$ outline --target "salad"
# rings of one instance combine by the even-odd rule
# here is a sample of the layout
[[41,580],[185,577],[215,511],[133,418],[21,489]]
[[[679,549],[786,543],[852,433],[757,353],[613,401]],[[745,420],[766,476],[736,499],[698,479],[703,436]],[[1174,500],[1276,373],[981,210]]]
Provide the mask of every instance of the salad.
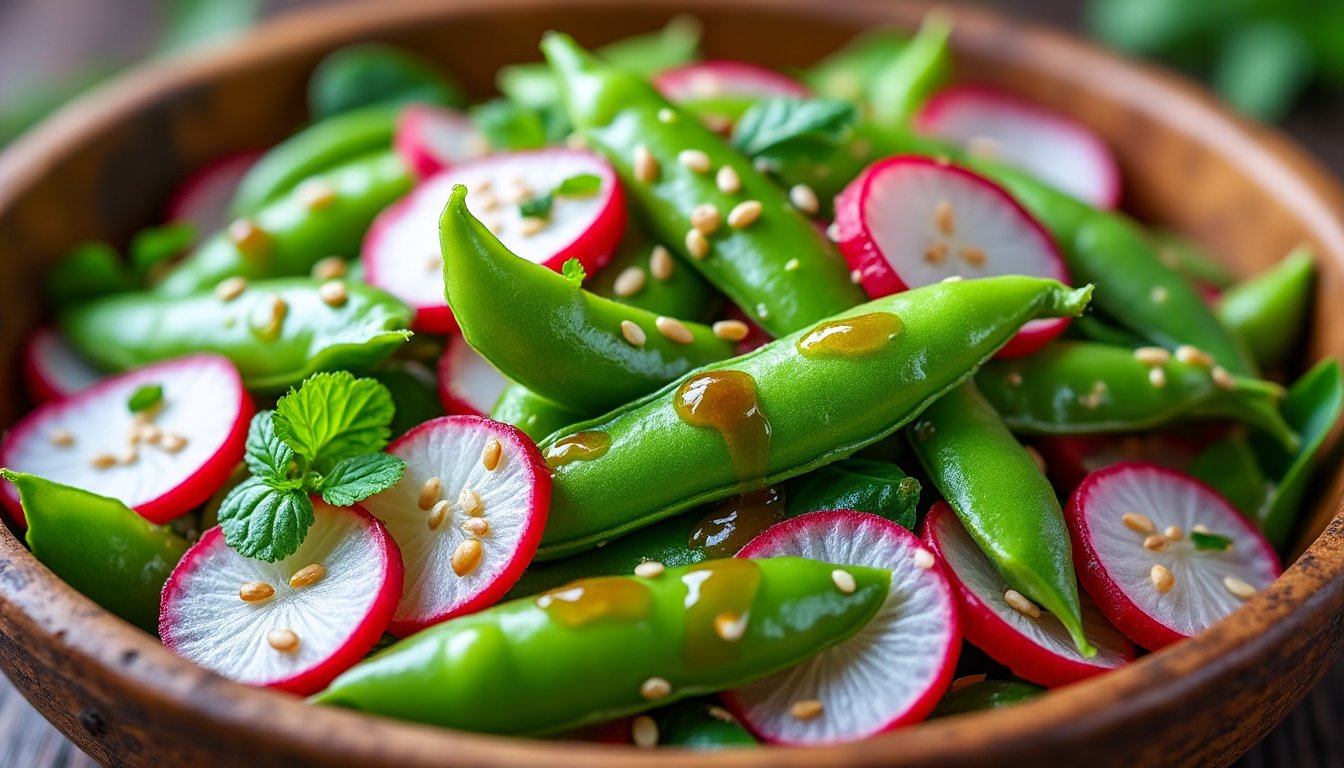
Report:
[[406,50],[364,44],[332,52],[311,75],[310,124],[272,148],[222,157],[183,182],[158,224],[122,248],[85,243],[52,269],[45,288],[56,322],[31,334],[20,365],[35,408],[0,440],[0,502],[39,560],[98,604],[158,637],[170,651],[230,679],[368,713],[483,733],[712,749],[854,741],[934,717],[1009,705],[1117,668],[1216,624],[1278,577],[1316,459],[1344,404],[1339,362],[1301,360],[1297,350],[1312,296],[1313,254],[1301,247],[1265,273],[1237,280],[1195,245],[1126,216],[1117,160],[1087,127],[1002,92],[950,81],[949,21],[931,15],[915,35],[874,29],[810,68],[782,73],[746,61],[701,59],[694,20],[589,51],[561,32],[540,41],[545,61],[501,68],[498,97],[469,106],[452,78]]

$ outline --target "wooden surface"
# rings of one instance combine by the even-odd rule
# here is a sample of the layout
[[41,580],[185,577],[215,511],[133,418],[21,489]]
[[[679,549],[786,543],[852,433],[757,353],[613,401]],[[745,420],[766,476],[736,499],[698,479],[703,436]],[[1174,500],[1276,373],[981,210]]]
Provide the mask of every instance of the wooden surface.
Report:
[[[273,141],[301,120],[295,95],[318,52],[314,39],[334,43],[364,34],[383,16],[401,16],[380,35],[436,54],[478,91],[486,88],[494,63],[529,56],[535,35],[551,25],[575,30],[589,43],[652,27],[673,10],[689,10],[709,22],[708,48],[780,65],[805,63],[852,32],[851,22],[884,14],[909,22],[918,16],[916,8],[843,0],[788,11],[813,17],[799,25],[765,0],[643,3],[617,15],[595,2],[575,2],[568,12],[528,0],[464,0],[452,6],[434,3],[435,13],[463,13],[451,28],[424,24],[403,7],[289,25],[216,60],[161,71],[71,113],[0,161],[0,241],[7,243],[9,281],[0,282],[0,353],[8,354],[37,309],[27,288],[40,265],[82,235],[121,238],[151,215],[180,171],[232,145]],[[10,537],[0,533],[0,663],[50,717],[97,754],[138,766],[198,765],[199,750],[219,765],[437,765],[499,766],[520,764],[627,766],[636,761],[629,753],[448,734],[323,710],[226,683],[176,659],[54,580]],[[740,753],[715,760],[722,765],[934,765],[1009,764],[1033,758],[1104,765],[1221,764],[1250,746],[1310,688],[1340,639],[1344,521],[1336,518],[1328,533],[1274,586],[1209,633],[1146,658],[1132,667],[1001,713],[957,718],[830,750]],[[1344,197],[1313,166],[1277,139],[1229,119],[1187,86],[1088,52],[1065,40],[1000,25],[990,17],[967,14],[956,34],[967,74],[1020,91],[1088,122],[1118,149],[1128,181],[1129,200],[1140,213],[1213,242],[1244,271],[1264,264],[1304,237],[1315,240],[1327,261],[1322,290],[1334,296],[1344,278]],[[1312,348],[1315,353],[1344,351],[1344,305],[1322,305]],[[1317,495],[1316,521],[1332,519],[1343,475],[1336,462],[1332,485]],[[60,742],[40,743],[0,765],[44,765],[28,756],[60,759]],[[664,752],[640,762],[650,765],[703,765],[709,759]],[[1285,751],[1286,759],[1258,764],[1311,765],[1312,757]],[[0,419],[12,417],[14,399],[0,389]]]

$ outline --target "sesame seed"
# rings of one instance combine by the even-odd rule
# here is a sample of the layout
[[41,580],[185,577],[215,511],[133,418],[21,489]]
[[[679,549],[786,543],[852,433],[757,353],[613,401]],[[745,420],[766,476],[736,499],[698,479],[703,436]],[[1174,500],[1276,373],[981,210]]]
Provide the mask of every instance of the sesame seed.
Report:
[[965,279],[959,275],[952,275],[941,280],[942,283],[953,283],[961,281]]
[[1126,512],[1121,519],[1123,524],[1132,531],[1145,534],[1151,534],[1156,531],[1156,527],[1149,517],[1141,513],[1135,512]]
[[922,548],[918,548],[914,554],[914,561],[916,566],[922,570],[931,570],[935,564],[935,558],[931,552]]
[[487,213],[496,210],[500,204],[498,198],[492,193],[488,191],[482,191],[475,195],[472,201],[473,207],[477,208],[481,211]]
[[702,232],[698,229],[692,228],[687,233],[685,237],[685,246],[689,254],[696,260],[702,260],[707,257],[710,248],[710,244]]
[[761,215],[763,208],[762,204],[756,200],[747,200],[738,204],[731,209],[727,219],[729,226],[735,229],[743,229],[754,223]]
[[313,267],[311,273],[314,278],[321,280],[329,280],[338,279],[346,276],[347,272],[347,263],[339,257],[335,256],[329,256],[318,261]]
[[660,575],[665,571],[665,567],[661,562],[655,561],[644,561],[637,565],[634,570],[634,575],[644,578],[655,578]]
[[636,347],[642,347],[646,342],[646,335],[642,328],[632,321],[624,319],[621,323],[621,332],[626,341]]
[[116,457],[106,453],[98,453],[91,457],[90,464],[94,469],[106,469],[114,466],[117,462]]
[[250,259],[263,256],[270,248],[270,237],[266,232],[254,224],[251,220],[243,218],[234,221],[227,227],[227,236],[240,253],[245,257]]
[[652,183],[657,179],[659,170],[657,161],[647,147],[643,144],[635,146],[633,154],[633,174],[636,181],[642,183]]
[[763,303],[758,303],[755,308],[755,313],[758,318],[763,320],[769,317],[769,308]]
[[740,177],[734,169],[730,166],[725,165],[720,168],[716,174],[716,185],[719,191],[724,194],[734,194],[740,191],[741,185]]
[[706,708],[707,715],[721,722],[733,724],[739,723],[737,718],[724,708],[719,706],[712,705]]
[[790,708],[790,714],[794,719],[805,721],[814,719],[822,714],[824,708],[822,703],[818,700],[814,699],[795,701]]
[[451,509],[451,502],[446,499],[441,499],[434,503],[430,511],[426,521],[427,527],[431,530],[436,530],[446,521]]
[[274,649],[281,652],[291,652],[297,650],[300,644],[300,639],[296,633],[292,630],[287,628],[277,628],[267,632],[266,639],[269,645]]
[[711,163],[710,159],[706,153],[700,150],[692,149],[687,149],[679,152],[677,158],[680,164],[696,173],[708,173],[711,169]]
[[992,160],[1001,157],[1001,145],[993,139],[983,136],[974,136],[969,139],[966,144],[966,149],[969,154],[982,158]]
[[959,249],[959,254],[963,260],[969,265],[973,267],[983,267],[987,260],[986,254],[984,250],[974,246],[964,246]]
[[703,203],[696,206],[691,213],[691,222],[693,227],[708,237],[719,229],[721,222],[721,216],[717,208],[712,203]]
[[644,270],[637,266],[630,266],[620,272],[613,283],[613,293],[619,297],[629,297],[635,295],[644,287],[646,279]]
[[319,288],[318,292],[319,296],[323,302],[332,307],[339,307],[344,305],[348,300],[348,293],[344,282],[337,280],[332,280],[323,283]]
[[806,184],[796,184],[789,189],[789,200],[794,207],[807,214],[816,215],[820,209],[820,203],[814,190]]
[[502,456],[502,445],[498,439],[492,437],[485,445],[482,452],[482,464],[487,471],[494,471],[498,466]]
[[1153,552],[1161,552],[1168,549],[1170,541],[1166,537],[1154,534],[1148,536],[1143,540],[1142,545],[1144,549]]
[[842,239],[842,234],[837,222],[834,222],[825,228],[825,234],[828,240],[837,243]]
[[667,280],[671,278],[674,272],[674,262],[671,254],[663,245],[655,245],[650,253],[649,269],[653,276],[660,280]]
[[1202,524],[1196,524],[1192,526],[1191,530],[1198,533],[1207,534],[1211,533],[1211,531],[1206,525]]
[[726,612],[716,615],[714,621],[714,628],[717,635],[726,642],[736,642],[742,639],[745,633],[747,624],[745,616],[739,616],[735,614]]
[[1147,365],[1165,365],[1171,358],[1171,353],[1166,349],[1162,347],[1150,346],[1136,348],[1133,353],[1134,357],[1141,363]]
[[297,191],[297,195],[304,206],[312,213],[330,207],[337,199],[338,193],[335,187],[329,183],[321,180],[310,180],[302,184]]
[[1257,590],[1252,585],[1237,577],[1233,576],[1225,576],[1222,581],[1227,591],[1236,597],[1242,600],[1248,600],[1256,594]]
[[1182,529],[1178,526],[1174,525],[1170,525],[1163,531],[1163,535],[1168,539],[1174,541],[1181,540],[1184,536]]
[[1165,371],[1161,368],[1153,368],[1148,371],[1148,379],[1150,384],[1155,388],[1164,388],[1167,383],[1167,377]]
[[737,320],[723,320],[715,322],[711,327],[716,337],[721,339],[735,342],[743,339],[749,334],[749,327],[744,323]]
[[1189,345],[1182,345],[1177,348],[1175,355],[1177,360],[1183,363],[1203,367],[1208,367],[1213,365],[1214,361],[1210,355],[1196,347]]
[[269,599],[274,596],[275,592],[274,588],[269,584],[262,582],[248,582],[241,585],[239,592],[239,597],[243,602],[252,603],[264,601]]
[[758,173],[767,174],[773,172],[773,166],[770,160],[764,157],[757,157],[752,162],[753,167]]
[[839,591],[845,594],[852,594],[857,588],[856,580],[852,574],[842,569],[834,569],[831,573],[831,578],[833,583]]
[[515,178],[506,184],[503,189],[497,192],[504,202],[511,204],[521,204],[529,201],[534,198],[534,192],[522,178]]
[[671,693],[671,684],[666,679],[654,676],[649,678],[642,683],[640,687],[640,695],[647,700],[655,700],[663,698]]
[[61,447],[68,447],[74,445],[74,437],[67,429],[59,428],[52,431],[49,436],[50,442],[55,445]]
[[796,258],[792,258],[784,264],[784,270],[789,272],[796,271],[800,266],[800,261]]
[[984,682],[988,677],[984,672],[978,674],[966,675],[955,679],[951,684],[950,691],[955,693],[965,688]]
[[161,447],[165,452],[172,453],[177,453],[186,447],[188,441],[186,437],[177,433],[164,433],[161,440]]
[[1150,573],[1150,578],[1155,589],[1161,594],[1166,594],[1174,587],[1175,583],[1174,575],[1165,565],[1157,564],[1152,566]]
[[246,289],[247,285],[247,280],[242,277],[238,276],[224,279],[215,286],[214,292],[217,298],[225,302],[232,301],[242,294]]
[[288,312],[288,304],[281,296],[273,294],[262,301],[258,306],[265,311],[264,324],[257,328],[258,333],[264,338],[273,339],[279,335],[284,320]]
[[[482,216],[481,221],[491,233],[497,236],[500,234],[503,228],[503,221],[497,216]],[[437,271],[442,265],[441,257],[433,256],[427,262],[428,270],[432,272]]]
[[485,506],[478,492],[469,488],[463,488],[459,495],[458,503],[464,513],[471,517],[478,517],[484,514]]
[[862,281],[862,273],[859,269],[854,269],[850,271],[850,280],[852,284],[859,285]]
[[1010,370],[1006,376],[1007,383],[1012,387],[1020,387],[1024,380],[1019,370]]
[[655,322],[656,327],[660,334],[672,342],[685,345],[694,342],[694,337],[690,330],[680,321],[674,318],[659,315]]
[[531,216],[527,216],[520,219],[519,226],[519,232],[525,237],[533,237],[545,230],[549,223],[547,219]]
[[1169,293],[1167,288],[1163,286],[1155,286],[1150,293],[1150,297],[1153,302],[1159,304],[1165,303],[1168,299]]
[[938,264],[944,261],[949,250],[947,245],[941,242],[932,244],[926,249],[923,255],[924,260],[931,264]]
[[1008,605],[1021,614],[1034,619],[1040,617],[1041,613],[1040,609],[1036,604],[1016,590],[1012,589],[1007,589],[1004,594],[1004,598]]
[[482,558],[482,546],[479,540],[469,539],[460,543],[455,549],[450,559],[450,564],[453,571],[457,576],[462,577],[467,575],[477,568]]
[[1211,371],[1211,378],[1214,384],[1221,389],[1230,391],[1236,389],[1237,385],[1235,378],[1224,368],[1220,366],[1215,366]]
[[1024,446],[1024,450],[1033,461],[1038,469],[1042,474],[1046,473],[1048,468],[1045,460],[1041,453],[1033,446]]
[[440,478],[436,476],[430,478],[424,482],[420,491],[417,502],[420,509],[424,510],[428,510],[441,498],[442,492],[442,482]]
[[311,586],[322,580],[325,576],[327,572],[326,568],[320,563],[311,563],[305,566],[291,576],[289,580],[289,585],[293,588],[297,589]]
[[471,535],[479,537],[483,537],[489,534],[490,529],[489,524],[485,519],[477,517],[471,517],[464,521],[461,527],[464,532]]
[[670,124],[675,122],[677,118],[676,112],[669,108],[665,107],[659,109],[657,113],[657,117],[659,121],[665,124]]
[[[468,157],[477,157],[482,156],[490,152],[491,148],[487,139],[482,135],[478,133],[472,133],[465,139],[465,149]],[[490,180],[486,179],[478,185],[482,188],[488,186]]]
[[934,216],[934,223],[940,233],[946,236],[953,235],[955,228],[955,216],[953,208],[951,204],[948,200],[940,200],[935,207]]
[[657,745],[659,737],[659,732],[656,722],[649,715],[640,715],[631,720],[631,738],[635,746],[642,748],[651,748]]

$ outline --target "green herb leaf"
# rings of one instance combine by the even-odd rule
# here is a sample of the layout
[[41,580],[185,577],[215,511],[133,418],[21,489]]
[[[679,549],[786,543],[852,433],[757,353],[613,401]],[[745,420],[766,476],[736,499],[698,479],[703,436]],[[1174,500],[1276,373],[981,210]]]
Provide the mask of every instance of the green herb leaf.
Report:
[[572,176],[562,181],[553,191],[554,196],[581,197],[597,195],[601,188],[601,178],[595,174],[584,173]]
[[59,306],[69,306],[103,296],[135,290],[139,287],[137,281],[116,250],[102,242],[89,242],[76,247],[55,265],[47,275],[45,287],[49,299]]
[[565,262],[562,268],[562,274],[576,286],[581,286],[586,279],[586,271],[581,262],[576,258],[571,258]]
[[290,464],[296,457],[292,448],[275,433],[274,411],[263,411],[256,414],[251,421],[246,439],[244,461],[249,470],[254,476],[264,479],[274,487],[281,485],[290,480]]
[[141,280],[145,280],[159,264],[163,264],[182,253],[192,246],[196,238],[196,228],[192,223],[184,221],[142,230],[133,237],[129,250],[129,263]]
[[527,217],[549,219],[554,201],[553,195],[549,193],[523,202],[519,204],[520,216]]
[[1217,534],[1194,531],[1190,533],[1192,542],[1197,550],[1204,551],[1225,551],[1234,544],[1230,538]]
[[148,384],[137,388],[128,400],[128,408],[133,413],[138,413],[149,410],[161,402],[163,398],[163,389],[161,384]]
[[314,509],[308,494],[299,489],[282,490],[273,487],[261,478],[252,477],[237,486],[225,497],[219,512],[219,519],[227,544],[241,555],[269,562],[281,560],[296,552],[314,521]]
[[309,460],[315,469],[324,473],[344,458],[382,451],[389,438],[389,424],[395,413],[395,407],[387,388],[373,379],[357,379],[347,371],[315,374],[278,401],[273,419],[275,433],[296,452]]
[[512,151],[539,148],[545,146],[547,130],[541,112],[503,100],[495,100],[473,107],[470,117],[493,149]]
[[846,136],[859,116],[854,105],[844,101],[824,99],[798,99],[781,97],[763,100],[750,107],[736,124],[731,138],[732,144],[749,157],[755,157],[787,151],[811,151],[834,147]]
[[349,506],[393,486],[402,478],[406,465],[402,459],[385,453],[371,453],[345,459],[337,463],[324,479],[321,488],[322,498],[330,504],[337,506]]

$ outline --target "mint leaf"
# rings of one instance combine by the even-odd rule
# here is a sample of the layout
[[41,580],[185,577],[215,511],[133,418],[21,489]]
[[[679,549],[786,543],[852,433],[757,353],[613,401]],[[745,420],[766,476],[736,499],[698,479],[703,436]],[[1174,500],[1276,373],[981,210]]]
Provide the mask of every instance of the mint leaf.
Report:
[[549,193],[520,203],[519,208],[521,217],[529,217],[547,219],[549,218],[553,207],[554,199],[552,194]]
[[1225,551],[1231,547],[1233,543],[1229,537],[1211,533],[1205,533],[1197,531],[1193,531],[1190,533],[1192,542],[1197,550],[1204,551]]
[[115,250],[105,243],[89,242],[77,246],[64,257],[46,274],[45,291],[49,299],[57,305],[70,306],[102,296],[135,290],[139,287],[136,279]]
[[586,279],[586,271],[581,262],[576,258],[571,258],[564,263],[562,270],[562,275],[569,280],[576,286],[581,286]]
[[196,236],[196,228],[192,223],[183,221],[142,230],[133,237],[128,252],[130,265],[142,280],[148,278],[159,265],[163,264],[184,252],[194,244]]
[[134,391],[128,401],[128,409],[133,413],[138,413],[146,411],[158,405],[163,400],[163,387],[158,384],[142,385]]
[[315,374],[278,401],[273,419],[276,435],[300,455],[308,459],[318,472],[327,472],[342,459],[380,451],[386,446],[390,433],[389,424],[395,413],[395,407],[387,388],[374,379],[357,379],[347,371]]
[[281,560],[293,554],[299,547],[314,521],[314,510],[311,500],[304,491],[297,489],[281,490],[273,487],[261,478],[252,477],[237,486],[225,497],[219,512],[219,519],[227,544],[243,556],[270,562]]
[[512,151],[541,148],[546,144],[546,125],[539,111],[501,99],[497,99],[472,108],[470,117],[492,149]]
[[595,195],[601,190],[601,178],[595,174],[583,173],[565,179],[553,189],[553,194],[557,196],[581,197]]
[[846,136],[859,116],[855,105],[843,101],[824,99],[800,99],[779,97],[763,100],[750,107],[737,122],[731,137],[731,143],[750,158],[787,151],[808,151],[833,147]]
[[406,465],[402,459],[385,453],[371,453],[345,459],[337,463],[326,476],[321,487],[322,498],[328,503],[337,506],[349,506],[393,486],[402,478]]
[[292,448],[275,433],[274,411],[263,411],[256,414],[251,421],[246,439],[244,461],[250,472],[255,476],[265,480],[274,487],[283,485],[289,480],[290,464],[297,457]]

